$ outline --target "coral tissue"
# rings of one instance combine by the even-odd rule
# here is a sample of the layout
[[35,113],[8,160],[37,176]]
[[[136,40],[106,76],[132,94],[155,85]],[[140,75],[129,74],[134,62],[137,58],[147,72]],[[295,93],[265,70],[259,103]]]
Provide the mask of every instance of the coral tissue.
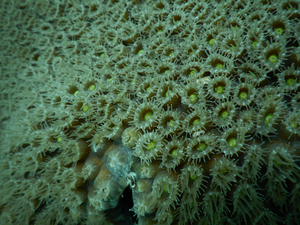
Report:
[[0,5],[0,138],[0,223],[7,225],[33,224],[58,225],[140,224],[174,225],[195,224],[200,225],[239,224],[256,225],[300,224],[300,0],[50,0],[1,0]]

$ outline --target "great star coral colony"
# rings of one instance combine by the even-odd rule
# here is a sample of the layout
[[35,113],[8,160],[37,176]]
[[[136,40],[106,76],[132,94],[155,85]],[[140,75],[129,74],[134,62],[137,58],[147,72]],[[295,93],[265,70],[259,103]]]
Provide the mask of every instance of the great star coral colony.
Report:
[[100,224],[113,219],[104,217],[106,210],[118,207],[119,198],[126,187],[131,186],[133,202],[132,210],[137,216],[138,224],[278,224],[282,223],[299,224],[300,196],[300,170],[299,166],[300,144],[300,46],[300,5],[298,0],[270,1],[265,0],[211,1],[164,0],[128,1],[20,1],[3,0],[0,7],[1,107],[0,221],[4,224]]

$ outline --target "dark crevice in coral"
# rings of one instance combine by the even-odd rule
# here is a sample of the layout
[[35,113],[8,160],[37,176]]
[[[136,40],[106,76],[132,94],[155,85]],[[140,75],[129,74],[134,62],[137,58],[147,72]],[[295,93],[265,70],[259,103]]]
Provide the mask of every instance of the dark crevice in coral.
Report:
[[130,187],[128,186],[121,195],[118,205],[115,208],[105,211],[107,218],[109,222],[115,225],[133,225],[137,223],[137,219],[134,215],[134,212],[130,211],[130,210],[133,206],[132,191]]

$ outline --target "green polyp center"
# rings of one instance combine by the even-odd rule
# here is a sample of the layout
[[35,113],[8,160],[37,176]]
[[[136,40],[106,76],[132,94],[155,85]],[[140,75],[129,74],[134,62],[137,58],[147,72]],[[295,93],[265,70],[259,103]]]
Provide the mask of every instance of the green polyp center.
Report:
[[113,81],[113,78],[111,78],[107,80],[109,84],[110,83]]
[[215,88],[215,92],[219,94],[223,94],[224,90],[224,87],[220,85]]
[[253,51],[254,47],[255,49],[258,43],[257,41],[253,41],[252,44],[251,48],[252,48]]
[[194,54],[193,50],[191,53],[190,51],[190,55],[193,55]]
[[165,95],[167,97],[168,97],[173,93],[172,90],[168,90]]
[[246,100],[248,95],[246,92],[242,91],[239,95],[239,98],[242,100]]
[[290,123],[291,127],[294,129],[298,128],[298,125],[296,121],[294,121]]
[[190,179],[193,181],[197,179],[197,177],[196,173],[191,174],[193,173],[190,174]]
[[213,39],[210,39],[209,41],[209,45],[212,46],[215,42],[217,40]]
[[193,125],[196,126],[200,124],[200,119],[198,117],[196,120],[195,118],[192,122]]
[[269,124],[271,119],[273,118],[273,114],[271,113],[267,115],[265,119],[265,126],[269,126],[267,125]]
[[146,150],[149,151],[153,150],[155,147],[155,143],[152,141],[151,140],[147,146]]
[[232,148],[236,147],[237,143],[237,142],[236,138],[233,137],[229,139],[228,142],[229,146]]
[[169,57],[171,57],[175,54],[173,52],[169,54]]
[[191,103],[194,103],[196,101],[197,97],[197,95],[195,94],[191,94],[189,97]]
[[95,85],[90,85],[89,88],[90,91],[93,91],[95,89]]
[[282,162],[277,159],[274,159],[274,164],[276,164],[278,166],[282,166],[284,164]]
[[105,56],[105,54],[103,53],[99,56],[102,58],[106,57]]
[[220,167],[220,171],[222,174],[226,174],[228,171],[226,167],[225,166],[221,168]]
[[207,144],[205,142],[201,142],[197,147],[198,152],[199,151],[202,151],[206,149],[207,148]]
[[221,63],[217,63],[215,66],[216,68],[221,69],[223,68],[223,64]]
[[196,70],[192,70],[189,75],[192,76],[197,72]]
[[171,119],[173,120],[170,120],[167,124],[169,128],[170,126],[170,128],[175,126],[175,120]]
[[163,192],[169,194],[167,193],[171,193],[170,192],[171,185],[169,184],[164,183],[163,188]]
[[149,87],[145,90],[148,92],[150,92],[152,88],[150,87]]
[[171,153],[171,157],[173,158],[177,158],[178,154],[178,150],[177,149],[173,149]]
[[145,50],[140,50],[138,53],[138,55],[141,55],[144,51]]
[[58,137],[57,140],[57,142],[62,142],[62,137]]
[[144,119],[146,122],[150,120],[153,114],[153,112],[151,111],[147,111],[144,116]]
[[167,74],[169,71],[170,70],[165,70],[164,74]]
[[79,92],[78,90],[74,92],[74,96],[77,96]]
[[278,56],[274,54],[273,54],[269,56],[268,61],[271,63],[276,63],[278,60]]
[[280,28],[276,28],[275,30],[278,35],[282,34],[284,30],[282,29],[284,28],[278,27]]
[[162,31],[163,30],[158,30],[157,33],[161,33]]
[[296,80],[294,78],[290,78],[286,80],[286,84],[290,86],[294,84]]
[[84,105],[82,109],[83,109],[84,112],[87,112],[89,110],[89,106],[88,105]]
[[228,118],[229,114],[227,110],[224,110],[221,114],[221,118],[222,120],[226,120]]

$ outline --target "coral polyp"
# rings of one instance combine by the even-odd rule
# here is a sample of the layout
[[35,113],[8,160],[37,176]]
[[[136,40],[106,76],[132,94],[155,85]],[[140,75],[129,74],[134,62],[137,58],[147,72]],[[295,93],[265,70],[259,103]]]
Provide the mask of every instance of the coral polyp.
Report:
[[300,5],[300,0],[58,0],[0,0],[0,7],[0,208],[0,225],[102,225],[106,224],[139,225],[285,225],[300,225]]

